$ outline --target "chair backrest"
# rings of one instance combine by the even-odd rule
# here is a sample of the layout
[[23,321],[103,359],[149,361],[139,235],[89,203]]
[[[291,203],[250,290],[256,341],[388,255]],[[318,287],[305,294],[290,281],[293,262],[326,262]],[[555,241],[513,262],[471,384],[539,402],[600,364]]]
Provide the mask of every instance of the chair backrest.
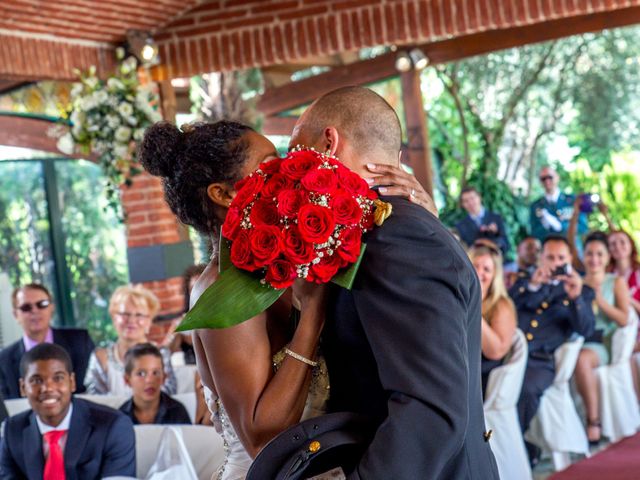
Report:
[[130,397],[118,395],[106,395],[84,394],[78,394],[77,397],[105,406],[118,410]]
[[[217,433],[213,427],[198,425],[178,425],[191,458],[199,479],[210,479],[223,462],[225,455],[222,437]],[[136,440],[136,476],[144,479],[156,457],[162,433],[165,427],[164,425],[134,425]]]
[[626,326],[617,328],[612,336],[611,359],[610,364],[616,364],[629,361],[636,342],[638,327],[638,316],[634,308],[630,305],[628,322]]
[[567,341],[555,350],[555,364],[556,374],[554,380],[554,384],[560,384],[568,382],[573,374],[578,357],[584,341],[584,337],[580,336],[575,336],[575,337]]
[[185,364],[174,368],[175,375],[177,384],[177,394],[193,392],[195,391],[195,377],[197,370],[196,365]]
[[28,398],[18,398],[12,399],[3,400],[9,416],[12,416],[27,410],[31,410],[31,407],[27,399]]
[[528,348],[527,342],[523,333],[520,329],[516,329],[513,337],[511,350],[505,363],[491,371],[487,385],[484,406],[485,410],[492,409],[503,409],[515,406],[519,398],[527,362]]
[[197,406],[196,392],[192,392],[186,393],[175,394],[171,397],[184,405],[189,415],[191,422],[195,422],[195,418]]

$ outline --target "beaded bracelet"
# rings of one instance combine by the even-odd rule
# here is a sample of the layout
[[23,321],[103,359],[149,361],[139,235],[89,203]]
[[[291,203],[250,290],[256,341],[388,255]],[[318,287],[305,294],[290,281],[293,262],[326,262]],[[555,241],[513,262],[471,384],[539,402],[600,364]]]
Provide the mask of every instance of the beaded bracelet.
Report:
[[301,355],[300,355],[285,347],[284,349],[284,353],[299,361],[304,363],[312,367],[316,367],[319,363],[311,360]]

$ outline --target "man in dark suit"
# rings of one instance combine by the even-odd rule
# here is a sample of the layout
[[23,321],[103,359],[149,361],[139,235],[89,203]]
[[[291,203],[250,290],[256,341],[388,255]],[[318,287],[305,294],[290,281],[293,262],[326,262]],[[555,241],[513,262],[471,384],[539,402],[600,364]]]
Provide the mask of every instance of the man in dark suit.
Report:
[[460,237],[467,246],[471,246],[477,238],[486,238],[490,240],[498,246],[504,257],[508,253],[510,246],[503,219],[499,214],[486,210],[482,203],[482,199],[479,192],[473,187],[465,187],[460,194],[460,204],[467,213],[463,219],[456,223],[455,227]]
[[23,395],[27,397],[32,409],[9,418],[4,425],[3,439],[0,448],[0,478],[7,479],[25,478],[29,480],[90,480],[113,476],[135,476],[135,436],[132,423],[128,417],[110,408],[72,397],[76,382],[71,367],[71,359],[63,348],[54,344],[43,343],[28,351],[23,357],[20,365],[21,375],[20,384]]
[[50,293],[45,287],[39,284],[33,283],[16,288],[12,295],[13,314],[23,329],[23,338],[3,349],[0,353],[0,392],[5,399],[20,398],[19,384],[20,372],[18,367],[24,353],[40,343],[54,343],[61,346],[70,354],[75,375],[78,386],[78,393],[85,392],[84,381],[90,355],[94,348],[94,344],[86,330],[82,329],[64,329],[52,328],[50,325],[54,307]]
[[[519,328],[524,332],[528,342],[528,362],[520,398],[518,404],[518,411],[522,432],[526,431],[539,406],[540,399],[544,392],[553,382],[555,375],[555,367],[554,354],[556,349],[576,333],[587,338],[592,334],[595,327],[595,320],[591,305],[595,297],[594,291],[583,283],[581,277],[571,269],[572,258],[568,241],[563,236],[553,235],[546,237],[543,243],[540,265],[532,275],[525,275],[518,280],[509,291],[517,310]],[[527,447],[532,464],[536,464],[539,454],[539,449],[528,442]]]
[[[404,480],[427,479],[498,479],[497,467],[489,445],[490,433],[485,431],[480,382],[480,341],[481,297],[477,276],[463,249],[438,219],[419,206],[397,197],[387,197],[394,210],[382,227],[375,228],[365,239],[367,248],[352,290],[335,289],[329,302],[323,340],[323,349],[331,380],[330,410],[357,412],[368,416],[375,433],[354,471],[348,473],[348,479],[389,479]],[[309,146],[336,156],[348,167],[365,178],[372,178],[370,163],[398,165],[401,142],[401,127],[395,112],[380,96],[365,88],[349,87],[334,91],[318,99],[301,117],[294,130],[291,143]]]

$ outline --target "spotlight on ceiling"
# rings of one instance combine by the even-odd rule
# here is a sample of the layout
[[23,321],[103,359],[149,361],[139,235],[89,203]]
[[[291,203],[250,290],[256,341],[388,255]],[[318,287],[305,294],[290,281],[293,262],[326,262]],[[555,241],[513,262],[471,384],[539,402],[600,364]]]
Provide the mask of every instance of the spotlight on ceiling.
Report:
[[136,57],[140,63],[146,66],[151,66],[159,64],[160,60],[158,51],[158,47],[149,32],[136,30],[131,30],[127,32],[127,48],[130,54]]
[[418,48],[413,48],[409,54],[412,61],[413,65],[416,70],[421,70],[429,65],[429,60],[422,50]]
[[396,56],[395,65],[396,70],[400,72],[408,72],[412,67],[412,61],[410,55],[405,51],[399,51]]

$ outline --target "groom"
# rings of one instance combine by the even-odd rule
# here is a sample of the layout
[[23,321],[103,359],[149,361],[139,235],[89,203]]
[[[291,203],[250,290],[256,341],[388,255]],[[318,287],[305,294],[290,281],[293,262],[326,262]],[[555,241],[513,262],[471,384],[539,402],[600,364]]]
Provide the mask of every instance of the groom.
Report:
[[[367,248],[352,290],[336,289],[329,303],[323,339],[323,351],[328,365],[331,382],[330,411],[351,411],[368,415],[376,431],[358,465],[348,478],[369,480],[462,479],[498,479],[497,468],[489,444],[490,434],[485,432],[480,383],[480,341],[481,293],[476,274],[463,249],[435,217],[422,208],[399,197],[387,197],[393,205],[392,215],[366,237]],[[336,156],[347,166],[365,178],[373,176],[366,165],[374,162],[398,166],[401,143],[401,127],[395,112],[386,101],[367,88],[347,87],[326,94],[311,105],[298,121],[292,135],[291,146],[304,145]]]

